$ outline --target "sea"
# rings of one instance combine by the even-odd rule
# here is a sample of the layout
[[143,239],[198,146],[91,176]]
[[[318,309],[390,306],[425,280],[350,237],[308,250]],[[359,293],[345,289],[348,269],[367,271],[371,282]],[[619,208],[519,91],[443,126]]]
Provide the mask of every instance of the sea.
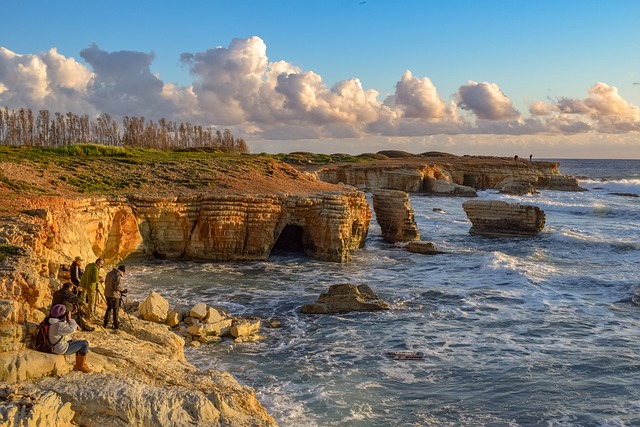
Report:
[[[143,300],[153,289],[165,297],[174,307],[189,308],[199,301],[223,308],[233,315],[263,318],[262,340],[246,343],[225,342],[184,349],[189,362],[201,368],[230,371],[239,382],[254,389],[260,402],[281,427],[496,426],[640,426],[640,308],[630,299],[640,288],[640,198],[631,196],[640,194],[640,160],[595,160],[559,159],[561,173],[577,177],[585,192],[542,191],[538,194],[523,196],[504,195],[492,190],[478,192],[478,200],[497,200],[539,206],[546,214],[546,227],[534,238],[487,238],[468,234],[471,226],[461,206],[466,199],[411,194],[410,202],[422,240],[434,242],[442,255],[409,254],[404,245],[384,242],[374,215],[364,248],[354,252],[352,261],[345,264],[317,261],[297,252],[278,252],[261,262],[209,262],[143,261],[130,266],[126,279],[130,300]],[[313,302],[333,284],[366,284],[392,307],[389,311],[332,315],[303,315],[299,307]],[[415,360],[399,360],[388,353],[414,354]],[[263,327],[271,320],[281,321],[280,329]]]

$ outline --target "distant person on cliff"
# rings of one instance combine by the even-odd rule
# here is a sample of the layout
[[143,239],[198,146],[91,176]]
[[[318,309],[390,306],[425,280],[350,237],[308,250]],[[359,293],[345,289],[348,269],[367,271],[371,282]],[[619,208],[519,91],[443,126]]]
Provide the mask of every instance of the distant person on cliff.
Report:
[[53,293],[52,306],[63,304],[72,315],[72,317],[83,331],[94,331],[95,329],[86,323],[83,318],[83,309],[86,309],[85,305],[81,300],[83,294],[78,295],[77,293],[73,291],[74,285],[69,282],[64,282],[61,289]]
[[518,155],[515,155],[514,158],[515,163],[519,162],[518,161]]
[[529,159],[530,157],[530,162],[532,162],[532,154],[530,154]]
[[80,282],[83,272],[81,264],[83,260],[80,256],[76,256],[70,267],[70,279],[73,284],[78,287],[80,286]]
[[64,304],[58,304],[51,307],[49,318],[49,342],[53,344],[53,354],[76,354],[76,361],[73,370],[79,371],[87,373],[92,371],[86,364],[86,359],[89,348],[89,342],[86,340],[69,340],[67,336],[77,331],[78,326],[75,320],[71,318],[71,312],[69,312]]
[[113,313],[113,324],[112,329],[117,330],[119,329],[119,320],[118,318],[120,306],[120,299],[123,294],[126,294],[127,290],[122,285],[121,280],[125,273],[126,269],[124,265],[121,265],[116,268],[114,268],[106,275],[105,284],[105,295],[107,303],[107,307],[104,318],[103,325],[106,329],[108,325],[111,312]]
[[104,260],[101,258],[97,258],[95,262],[88,264],[81,278],[81,286],[84,290],[86,294],[86,299],[88,307],[89,315],[93,315],[95,310],[96,300],[96,295],[100,282],[100,269],[104,264]]

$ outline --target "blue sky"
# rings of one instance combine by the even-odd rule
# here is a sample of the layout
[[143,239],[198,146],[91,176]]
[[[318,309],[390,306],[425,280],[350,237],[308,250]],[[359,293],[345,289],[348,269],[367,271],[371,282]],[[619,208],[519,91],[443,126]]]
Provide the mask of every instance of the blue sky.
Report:
[[415,152],[438,150],[459,154],[528,155],[530,151],[538,157],[640,157],[640,1],[397,1],[367,0],[277,1],[255,0],[175,2],[126,1],[3,1],[0,38],[0,106],[42,108],[118,116],[141,115],[153,120],[162,117],[232,129],[234,135],[245,137],[253,151],[361,152],[395,148]]

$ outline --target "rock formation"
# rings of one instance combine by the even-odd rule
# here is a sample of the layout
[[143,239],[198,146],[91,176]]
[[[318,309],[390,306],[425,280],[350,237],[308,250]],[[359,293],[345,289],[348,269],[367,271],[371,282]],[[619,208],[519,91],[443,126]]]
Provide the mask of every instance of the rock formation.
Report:
[[470,232],[472,234],[488,236],[532,236],[536,234],[544,228],[546,217],[544,212],[539,208],[535,206],[525,205],[500,201],[485,201],[469,200],[462,204],[464,210],[472,225]]
[[303,305],[301,312],[305,314],[328,314],[345,313],[355,311],[377,311],[389,309],[389,304],[379,298],[371,289],[368,285],[361,285],[357,286],[350,284],[331,285],[328,292],[321,294],[316,303]]
[[408,242],[406,248],[408,252],[430,255],[441,254],[442,252],[438,250],[433,242],[418,241]]
[[584,191],[574,178],[560,175],[558,171],[559,163],[545,162],[515,162],[513,158],[458,156],[435,156],[424,155],[405,158],[382,160],[365,163],[326,166],[314,172],[319,179],[332,183],[342,183],[370,190],[381,188],[392,189],[410,192],[424,192],[434,194],[469,197],[475,196],[475,190],[499,189],[507,182],[516,182],[529,183],[536,189],[550,189],[570,191]]
[[414,213],[410,206],[409,195],[403,191],[393,190],[375,189],[372,196],[374,210],[376,214],[376,219],[381,228],[382,237],[387,241],[392,243],[416,240],[420,238],[418,229],[414,219]]
[[278,246],[298,248],[309,256],[323,260],[341,262],[349,261],[351,251],[363,246],[367,235],[371,212],[364,196],[360,191],[347,191],[304,196],[271,196],[211,195],[186,198],[164,198],[135,196],[131,201],[132,209],[139,223],[143,252],[157,257],[220,260],[266,260],[273,248]]

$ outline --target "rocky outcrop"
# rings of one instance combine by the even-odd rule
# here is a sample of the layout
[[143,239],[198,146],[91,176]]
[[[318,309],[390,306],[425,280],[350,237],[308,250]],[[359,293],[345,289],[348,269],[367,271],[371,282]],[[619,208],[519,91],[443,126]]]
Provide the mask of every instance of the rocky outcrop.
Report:
[[364,245],[371,216],[371,212],[362,192],[351,192],[302,196],[234,196],[216,195],[167,199],[135,197],[132,201],[133,209],[140,224],[144,252],[158,257],[221,260],[265,260],[276,245],[300,249],[310,256],[322,260],[344,262],[349,260],[351,251]]
[[415,224],[414,213],[410,206],[409,196],[406,192],[395,190],[390,190],[378,189],[373,191],[372,197],[374,210],[376,215],[376,219],[381,228],[382,238],[391,243],[412,241],[420,238],[416,223]]
[[406,250],[409,252],[422,254],[429,255],[441,254],[442,252],[438,250],[433,242],[417,241],[407,243]]
[[315,172],[319,179],[332,183],[342,183],[370,190],[378,188],[394,189],[409,192],[424,192],[434,194],[473,197],[476,190],[499,189],[507,182],[518,182],[529,183],[536,189],[549,189],[569,191],[584,191],[578,184],[575,178],[558,174],[559,163],[543,162],[516,161],[512,158],[489,157],[453,156],[430,157],[426,155],[400,159],[378,160],[373,162],[343,165],[332,165],[321,168]]
[[371,289],[368,285],[361,285],[357,286],[350,284],[341,284],[337,285],[332,285],[326,293],[321,294],[316,303],[304,305],[300,311],[305,314],[329,314],[344,313],[356,311],[377,311],[389,309],[389,304],[379,298]]
[[472,225],[470,232],[472,234],[488,236],[532,236],[536,234],[544,228],[546,217],[545,213],[539,208],[535,206],[525,205],[500,201],[484,201],[470,200],[462,204],[464,210]]

